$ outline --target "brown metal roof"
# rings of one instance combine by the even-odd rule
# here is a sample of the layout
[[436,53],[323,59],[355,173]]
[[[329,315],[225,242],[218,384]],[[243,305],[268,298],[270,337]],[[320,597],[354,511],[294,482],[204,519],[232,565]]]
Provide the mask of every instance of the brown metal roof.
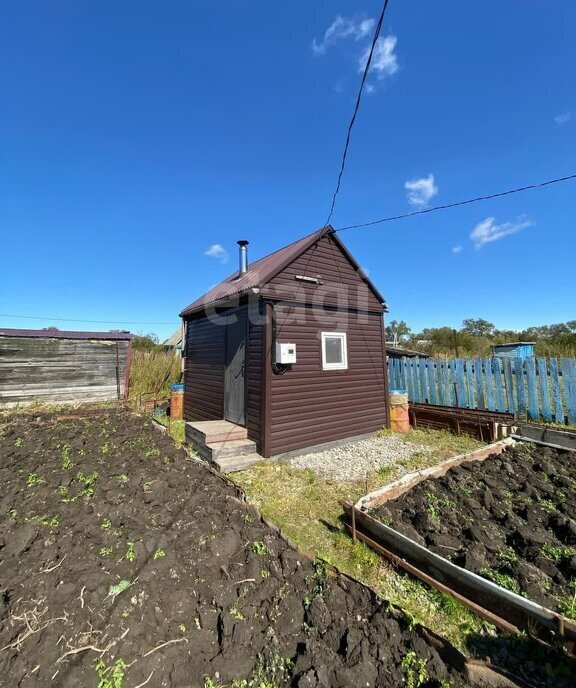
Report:
[[85,340],[128,340],[132,339],[134,335],[127,331],[123,330],[119,330],[104,332],[70,331],[63,331],[55,328],[41,329],[42,330],[30,329],[0,328],[0,337],[17,337],[40,338],[72,339]]
[[[181,318],[201,311],[206,307],[219,301],[223,301],[231,297],[243,294],[254,288],[260,288],[269,281],[302,253],[325,235],[331,234],[351,262],[360,270],[355,260],[335,234],[333,228],[329,225],[296,241],[250,264],[247,272],[239,277],[237,271],[213,288],[187,307],[180,314]],[[382,303],[384,303],[384,299],[367,277],[360,271],[363,278]]]

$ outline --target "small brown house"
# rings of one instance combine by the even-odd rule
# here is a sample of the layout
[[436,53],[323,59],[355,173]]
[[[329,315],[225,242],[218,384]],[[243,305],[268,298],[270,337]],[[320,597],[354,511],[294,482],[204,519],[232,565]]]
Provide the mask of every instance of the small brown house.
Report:
[[187,421],[226,420],[246,428],[248,438],[254,441],[260,455],[268,457],[374,432],[388,424],[385,340],[383,327],[384,299],[361,269],[332,228],[328,226],[249,265],[247,261],[247,242],[240,242],[240,269],[181,312],[184,323],[184,416]]

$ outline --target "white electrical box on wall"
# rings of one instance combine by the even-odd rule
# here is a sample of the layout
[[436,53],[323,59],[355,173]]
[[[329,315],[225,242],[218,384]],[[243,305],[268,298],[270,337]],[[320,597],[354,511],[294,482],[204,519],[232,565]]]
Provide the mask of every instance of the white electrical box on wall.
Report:
[[276,353],[276,363],[283,364],[291,364],[296,363],[296,343],[281,343],[277,342],[275,351]]

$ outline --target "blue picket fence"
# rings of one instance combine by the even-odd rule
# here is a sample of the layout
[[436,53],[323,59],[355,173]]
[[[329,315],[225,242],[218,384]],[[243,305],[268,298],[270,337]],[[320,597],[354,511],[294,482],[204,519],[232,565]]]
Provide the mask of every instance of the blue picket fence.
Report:
[[576,424],[576,358],[545,358],[511,359],[485,358],[444,360],[429,358],[388,358],[389,385],[391,389],[406,389],[412,402],[496,411],[511,412],[519,418],[539,419],[561,423]]

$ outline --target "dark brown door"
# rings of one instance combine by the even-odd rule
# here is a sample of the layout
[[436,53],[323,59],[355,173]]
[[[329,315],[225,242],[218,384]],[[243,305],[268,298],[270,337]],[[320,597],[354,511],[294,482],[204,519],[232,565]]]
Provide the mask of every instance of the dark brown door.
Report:
[[245,425],[245,362],[247,322],[246,309],[237,312],[229,317],[229,321],[226,327],[226,352],[225,385],[224,418],[229,421],[241,425]]

